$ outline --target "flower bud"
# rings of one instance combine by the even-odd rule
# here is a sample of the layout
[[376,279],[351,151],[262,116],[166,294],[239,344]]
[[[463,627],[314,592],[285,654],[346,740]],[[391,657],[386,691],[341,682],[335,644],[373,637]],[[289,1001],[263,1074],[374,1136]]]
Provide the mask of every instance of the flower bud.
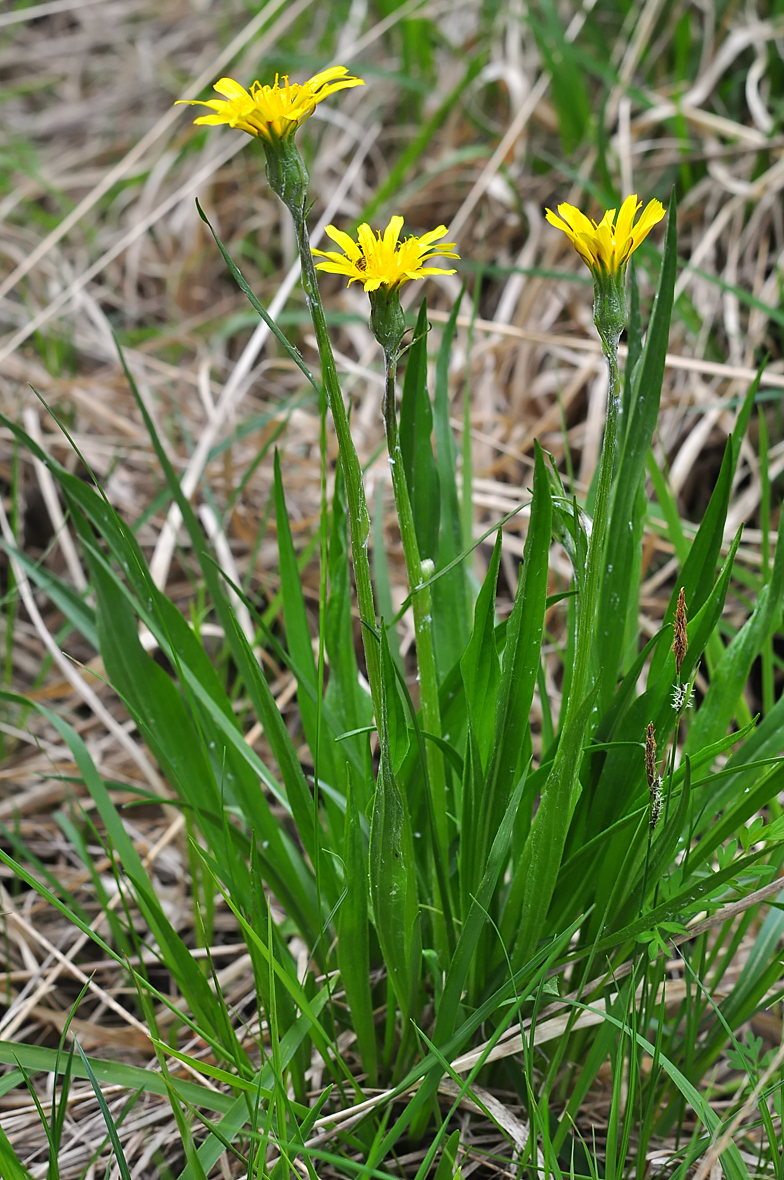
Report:
[[309,182],[308,172],[293,138],[289,136],[283,138],[275,137],[261,140],[266,155],[266,173],[270,186],[292,213],[303,215],[306,207]]
[[381,286],[369,294],[371,306],[370,328],[387,357],[395,357],[399,351],[406,328],[405,315],[401,306],[398,287]]

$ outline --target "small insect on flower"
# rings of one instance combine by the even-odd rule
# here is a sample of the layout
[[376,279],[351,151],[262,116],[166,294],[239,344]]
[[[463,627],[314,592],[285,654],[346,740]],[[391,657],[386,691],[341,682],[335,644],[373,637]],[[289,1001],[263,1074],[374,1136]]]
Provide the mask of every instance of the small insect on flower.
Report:
[[599,223],[592,221],[577,208],[567,203],[559,204],[557,215],[547,208],[546,215],[547,221],[567,234],[579,255],[594,274],[622,275],[630,256],[652,229],[665,215],[664,206],[656,199],[650,200],[635,226],[634,217],[642,205],[635,193],[624,200],[619,210],[608,209]]
[[420,237],[412,236],[399,240],[404,221],[402,216],[393,216],[383,233],[374,233],[365,222],[358,227],[356,241],[348,234],[331,225],[326,227],[326,234],[345,252],[313,250],[313,254],[326,260],[317,264],[317,269],[346,276],[350,282],[361,281],[366,292],[373,292],[383,286],[390,290],[407,281],[434,275],[452,275],[455,270],[425,265],[435,256],[459,258],[455,250],[455,243],[435,243],[447,233],[446,227],[442,225]]
[[317,74],[303,84],[290,83],[288,76],[275,75],[275,83],[271,86],[254,81],[248,91],[232,78],[221,78],[214,85],[214,89],[225,98],[205,101],[193,100],[179,100],[185,105],[203,105],[215,112],[195,119],[196,125],[228,125],[271,143],[291,136],[299,125],[312,114],[317,104],[336,92],[365,84],[363,80],[349,75],[346,66],[336,66]]

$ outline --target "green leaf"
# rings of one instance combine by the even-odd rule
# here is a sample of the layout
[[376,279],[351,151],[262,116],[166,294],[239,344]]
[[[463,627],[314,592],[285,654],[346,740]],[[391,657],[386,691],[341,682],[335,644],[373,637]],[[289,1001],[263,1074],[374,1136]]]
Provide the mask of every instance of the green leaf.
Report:
[[497,584],[503,538],[503,531],[499,530],[487,574],[475,604],[474,623],[470,639],[460,662],[467,703],[482,767],[487,768],[494,741],[496,696],[501,672],[494,634]]
[[90,541],[91,527],[74,507],[72,514],[84,541],[83,548],[96,598],[97,631],[100,651],[111,683],[122,698],[170,782],[177,787],[181,798],[191,798],[201,814],[218,815],[222,809],[221,795],[201,736],[193,722],[174,683],[161,666],[144,650],[140,641],[137,620],[127,600]]
[[461,302],[459,297],[444,328],[436,366],[434,405],[434,430],[440,490],[440,524],[437,567],[439,571],[456,562],[449,571],[432,583],[434,641],[438,666],[442,677],[458,662],[468,641],[470,629],[470,596],[465,563],[457,561],[462,551],[459,496],[456,479],[458,453],[450,421],[449,366]]
[[4,1130],[0,1126],[0,1174],[7,1180],[31,1180],[31,1173],[23,1167]]
[[0,545],[18,561],[28,575],[59,609],[78,632],[97,650],[99,646],[97,636],[94,611],[81,595],[38,562],[32,560],[22,551],[0,539]]
[[[604,758],[600,776],[594,776],[581,801],[581,811],[584,821],[581,839],[590,840],[612,825],[626,810],[642,789],[644,767],[639,750],[618,748],[596,757]],[[616,741],[639,743],[643,742],[647,723],[653,722],[656,734],[670,733],[675,719],[672,698],[675,681],[675,658],[670,646],[667,642],[667,657],[660,675],[653,684],[649,675],[647,690],[632,702],[615,720],[612,736]],[[687,624],[688,648],[681,672],[685,683],[701,659],[706,645],[722,614],[741,533],[739,529],[711,593],[701,609]],[[661,632],[659,642],[663,642],[666,632]]]
[[394,674],[385,632],[382,628],[382,711],[380,730],[381,759],[372,810],[369,857],[369,875],[374,924],[391,983],[406,1027],[414,1009],[414,999],[420,974],[421,942],[416,866],[408,808],[395,777],[390,746],[388,686],[393,683]]
[[381,671],[385,686],[387,739],[393,775],[398,775],[409,751],[410,740],[405,707],[399,691],[397,677],[386,637],[386,630],[381,619],[381,625],[385,641],[382,646],[382,656]]
[[[355,731],[372,724],[373,716],[370,699],[360,686],[353,625],[344,481],[339,464],[335,474],[328,566],[329,570],[329,591],[325,619],[325,646],[329,664],[329,680],[325,697],[325,702],[344,732]],[[352,742],[358,759],[366,768],[365,781],[370,782],[369,746],[366,738],[357,738]],[[359,807],[363,812],[367,803],[365,782],[357,774],[357,789],[362,792]]]
[[[124,685],[114,684],[121,696],[130,684],[127,706],[155,748],[160,744],[160,755],[173,783],[178,783],[183,800],[194,808],[214,848],[219,848],[226,867],[233,864],[235,889],[248,877],[245,862],[232,851],[233,836],[227,841],[223,794],[203,775],[189,773],[194,748],[197,752],[212,742],[221,778],[221,791],[230,790],[265,847],[265,860],[276,890],[304,931],[313,928],[312,910],[316,896],[308,896],[309,872],[297,850],[287,842],[263,792],[258,791],[259,776],[288,809],[289,804],[275,781],[242,737],[232,708],[201,645],[172,603],[153,584],[142,558],[135,562],[133,552],[122,546],[122,535],[112,536],[111,544],[121,566],[141,588],[142,600],[134,599],[90,540],[90,529],[83,526],[77,505],[71,504],[71,513],[81,532],[83,546],[106,585],[113,585],[119,596],[108,612],[110,619],[116,607],[119,632],[123,609],[118,605],[123,595],[133,601],[136,612],[153,633],[204,711],[200,717],[201,738],[191,728],[173,683],[140,647],[134,625],[126,623],[126,643],[121,647],[115,672],[121,671]],[[285,771],[293,765],[293,774],[303,775],[280,714],[254,659],[247,664],[250,674],[262,680],[271,704],[268,737],[276,722],[282,743],[276,749],[287,786],[292,784]],[[175,712],[179,710],[182,741],[169,740],[156,703],[157,697],[140,696],[139,688],[151,682]],[[106,625],[112,645],[117,643],[110,624]],[[237,628],[248,651],[247,640]],[[232,626],[238,626],[232,612]]]
[[395,625],[396,617],[392,595],[390,573],[384,531],[384,484],[380,481],[372,525],[373,531],[372,565],[376,594],[378,616],[392,621],[387,628],[387,637],[392,657],[402,675],[404,671],[398,633]]
[[460,1169],[457,1160],[460,1138],[460,1130],[455,1130],[449,1138],[443,1149],[433,1180],[453,1180],[461,1175]]
[[[663,620],[663,626],[670,625],[674,619],[679,591],[683,586],[688,612],[692,614],[699,610],[711,591],[720,554],[726,520],[741,444],[762,374],[761,367],[747,394],[733,432],[727,440],[721,467],[701,523],[675,584]],[[660,674],[667,651],[661,646],[652,660],[650,674],[654,679]],[[649,454],[649,466],[656,464],[653,456]]]
[[512,969],[517,971],[532,954],[542,933],[562,861],[565,842],[579,781],[583,740],[586,724],[595,706],[595,692],[588,695],[574,715],[573,723],[562,733],[552,766],[542,789],[540,803],[512,879],[506,900],[501,926],[502,939],[505,946],[513,948],[511,956]]
[[487,924],[487,919],[498,882],[507,863],[515,824],[527,777],[527,767],[511,796],[505,813],[495,835],[484,874],[468,911],[453,958],[447,972],[432,1038],[436,1046],[442,1047],[453,1034],[469,972],[474,964],[476,952]]
[[321,737],[317,704],[318,698],[318,678],[300,573],[295,552],[282,482],[279,453],[276,448],[274,456],[273,487],[277,533],[278,556],[286,639],[298,682],[297,700],[303,727],[312,757],[318,761],[320,776],[332,783],[336,783],[334,745]]
[[351,1025],[357,1036],[357,1045],[369,1086],[376,1086],[378,1071],[376,1039],[370,983],[369,919],[367,899],[368,891],[368,856],[365,836],[362,829],[362,817],[349,779],[347,790],[343,858],[345,873],[345,895],[338,914],[337,927],[338,932],[337,951],[338,965],[351,1015]]
[[200,217],[210,230],[229,271],[252,306],[318,394],[320,395],[320,386],[311,373],[298,350],[289,342],[278,326],[265,309],[249,286],[218,236],[197,199],[196,206]]
[[[318,857],[321,869],[321,883],[330,904],[335,905],[339,892],[331,859],[316,851],[324,843],[321,828],[314,820],[312,796],[298,757],[274,697],[249,644],[232,612],[227,623],[233,634],[233,645],[248,694],[278,763],[287,789],[287,794],[299,836],[313,864]],[[317,925],[310,927],[310,935],[317,943],[321,922],[314,912],[311,918]],[[267,864],[269,850],[265,848],[264,859]],[[270,837],[265,833],[264,842]]]
[[431,440],[433,421],[431,406],[427,388],[427,345],[428,329],[426,301],[423,299],[414,331],[414,340],[409,350],[400,409],[400,444],[420,556],[435,561],[438,555],[438,541],[440,517],[440,498],[439,477],[433,454]]
[[112,1146],[114,1159],[122,1180],[131,1180],[130,1171],[124,1153],[115,1122],[112,1117],[100,1086],[87,1057],[78,1041],[76,1041],[76,1047],[94,1092],[105,1123]]
[[458,855],[460,886],[460,914],[464,915],[468,913],[477,883],[482,871],[479,862],[481,850],[481,825],[484,790],[484,775],[473,726],[469,716],[466,737],[465,754],[461,779],[460,838],[458,845]]
[[725,732],[736,711],[738,700],[746,683],[753,662],[764,644],[780,621],[784,596],[784,512],[780,521],[771,579],[762,589],[753,612],[733,639],[713,672],[708,692],[690,727],[685,749],[690,752],[719,739]]
[[539,666],[547,595],[548,565],[552,523],[552,505],[548,478],[542,450],[536,442],[533,496],[522,570],[513,609],[507,625],[505,647],[497,701],[494,748],[485,790],[481,866],[484,861],[507,806],[509,795],[522,773],[529,716]]
[[643,350],[643,332],[641,319],[636,267],[632,258],[629,268],[630,280],[629,317],[627,329],[627,355],[624,376],[622,414],[619,426],[623,436],[630,417],[634,373]]
[[[121,1062],[90,1057],[89,1061],[94,1075],[101,1084],[123,1087],[131,1091],[140,1091],[162,1097],[167,1097],[167,1088],[161,1076],[156,1070],[134,1066]],[[0,1041],[0,1062],[7,1065],[21,1064],[30,1074],[44,1072],[57,1076],[64,1073],[67,1059],[56,1050],[17,1042]],[[192,1105],[224,1114],[232,1107],[232,1096],[186,1079],[174,1079],[174,1084],[181,1097]],[[88,1075],[81,1059],[74,1059],[72,1077],[86,1079]],[[2,1079],[2,1087],[6,1086],[9,1079],[16,1076],[15,1085],[22,1081],[22,1075],[16,1071]]]

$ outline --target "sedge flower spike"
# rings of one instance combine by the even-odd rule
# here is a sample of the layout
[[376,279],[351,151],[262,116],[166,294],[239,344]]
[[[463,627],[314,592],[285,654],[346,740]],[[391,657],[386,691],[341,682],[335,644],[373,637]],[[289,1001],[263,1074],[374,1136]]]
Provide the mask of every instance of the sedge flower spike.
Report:
[[363,80],[349,75],[346,67],[337,66],[318,73],[302,85],[289,82],[289,77],[276,75],[273,86],[252,82],[249,92],[232,78],[221,78],[214,85],[215,91],[225,97],[206,101],[180,100],[188,105],[201,105],[210,108],[213,113],[195,118],[195,123],[201,125],[227,125],[271,143],[288,138],[313,112],[317,104],[336,92],[365,84]]
[[385,230],[374,234],[369,225],[364,223],[358,227],[356,241],[348,234],[330,225],[325,230],[330,239],[343,249],[343,253],[313,249],[313,254],[326,260],[318,263],[316,269],[342,275],[352,282],[361,281],[371,301],[371,329],[389,361],[396,356],[406,330],[405,316],[400,304],[399,288],[405,282],[435,275],[453,275],[455,270],[427,265],[435,256],[458,258],[454,243],[435,244],[448,233],[444,224],[420,237],[411,236],[401,241],[400,235],[404,222],[403,216],[393,216]]

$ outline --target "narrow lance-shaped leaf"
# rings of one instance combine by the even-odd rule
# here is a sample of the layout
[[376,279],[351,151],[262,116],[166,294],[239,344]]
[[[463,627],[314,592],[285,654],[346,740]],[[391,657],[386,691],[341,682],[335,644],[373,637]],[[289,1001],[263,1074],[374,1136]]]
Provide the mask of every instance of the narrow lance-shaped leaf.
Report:
[[542,450],[537,443],[535,447],[535,463],[533,496],[521,576],[512,613],[507,624],[505,649],[497,700],[494,749],[486,780],[485,797],[482,802],[485,816],[482,835],[482,852],[478,866],[481,870],[508,802],[509,795],[519,779],[522,770],[529,716],[539,665],[547,596],[548,562],[552,523],[552,506],[549,483]]
[[[581,804],[587,814],[584,839],[588,840],[598,835],[623,815],[641,788],[644,771],[638,748],[648,723],[653,722],[656,734],[670,733],[675,720],[673,694],[675,682],[675,657],[671,647],[671,630],[668,637],[663,631],[661,642],[665,642],[667,656],[660,676],[652,684],[649,676],[647,691],[630,703],[615,723],[614,738],[618,743],[632,742],[632,748],[619,747],[608,751],[600,778],[591,785],[591,793],[586,792]],[[709,597],[699,612],[690,619],[687,626],[688,646],[682,669],[682,679],[686,682],[699,662],[722,613],[729,585],[735,555],[740,539],[739,529]]]
[[[372,706],[369,698],[360,686],[352,615],[352,607],[344,481],[339,464],[336,469],[332,508],[332,523],[329,548],[329,595],[326,608],[325,629],[325,644],[329,665],[329,679],[325,701],[345,733],[372,724]],[[368,777],[370,771],[368,741],[366,737],[346,739],[355,743],[360,759],[367,762]],[[364,810],[367,800],[362,793],[359,804],[360,810]],[[363,793],[366,789],[365,782],[357,781],[357,789]]]
[[501,929],[505,945],[514,947],[511,958],[513,971],[519,969],[533,953],[542,933],[563,857],[565,840],[579,787],[579,779],[585,729],[594,706],[594,694],[590,693],[574,715],[572,723],[562,734],[552,767],[543,787],[539,806],[510,887],[504,911]]
[[[436,368],[434,403],[434,433],[440,490],[440,525],[437,569],[444,569],[462,553],[459,495],[456,480],[458,452],[450,421],[449,366],[461,302],[458,297],[443,332]],[[470,597],[465,562],[460,562],[432,584],[434,641],[438,666],[442,677],[457,663],[467,644],[470,628]]]
[[[728,509],[742,441],[762,374],[761,368],[746,395],[733,431],[727,441],[721,467],[701,523],[673,589],[663,620],[663,624],[671,624],[674,617],[679,591],[683,587],[689,612],[693,614],[701,608],[712,588],[719,559]],[[666,648],[660,648],[654,656],[649,676],[654,679],[659,675],[666,655]]]
[[396,692],[395,675],[384,629],[381,628],[382,714],[380,721],[381,758],[372,809],[369,857],[369,874],[374,923],[384,959],[407,1033],[420,972],[421,942],[416,868],[411,827],[406,803],[395,777],[389,738],[388,697],[392,691]]
[[718,739],[725,731],[735,713],[738,701],[748,677],[753,661],[780,620],[784,601],[784,514],[782,512],[774,557],[771,581],[762,588],[753,612],[733,639],[713,673],[707,694],[690,728],[686,746],[688,753],[697,750],[702,746]]
[[[474,623],[470,639],[460,662],[468,707],[482,766],[486,770],[493,745],[495,722],[495,705],[500,673],[500,665],[494,636],[497,583],[503,537],[499,529],[487,574],[475,604]],[[466,838],[472,838],[473,834],[466,833]]]
[[428,329],[426,300],[422,301],[414,332],[414,341],[409,349],[400,408],[400,444],[411,503],[420,557],[434,560],[438,557],[439,513],[439,476],[433,454],[431,439],[433,424],[432,412],[427,387],[427,345]]
[[370,972],[367,890],[368,859],[365,837],[362,831],[362,818],[358,808],[354,791],[349,778],[347,788],[345,834],[343,853],[345,877],[345,894],[338,913],[337,926],[338,931],[337,952],[338,964],[349,1007],[363,1069],[367,1074],[369,1086],[377,1085],[377,1051],[372,998],[369,978]]
[[[106,787],[82,739],[65,720],[42,704],[36,702],[36,708],[58,732],[70,749],[86,787],[89,792],[126,874],[133,885],[140,908],[180,989],[186,997],[190,1008],[200,1021],[228,1046],[228,1055],[238,1061],[245,1061],[245,1054],[236,1040],[233,1030],[225,1025],[206,980],[196,966],[191,953],[171,924],[165,914],[137,850],[127,834]],[[15,699],[4,693],[4,699]]]
[[[168,629],[179,635],[180,646],[192,653],[195,636],[184,634],[189,630],[185,621],[173,619],[174,606],[167,603],[152,581],[147,564],[136,539],[99,490],[92,488],[70,473],[39,447],[15,423],[5,419],[17,437],[50,468],[66,494],[72,514],[76,504],[110,548],[136,595],[137,610],[175,664],[179,662],[169,643]],[[217,569],[206,549],[206,542],[191,505],[183,494],[176,476],[130,373],[124,365],[129,384],[136,397],[169,487],[181,510],[214,603],[242,674],[258,709],[252,686],[254,676],[261,679],[258,664],[226,598]],[[300,855],[291,845],[289,856],[278,847],[283,843],[278,826],[266,823],[271,817],[268,803],[255,782],[251,792],[245,791],[245,777],[240,775],[246,816],[268,843],[268,864],[275,867],[276,883],[273,887],[279,896],[288,893],[292,911],[299,913],[304,930],[314,925],[303,895],[295,896],[287,886],[287,876],[296,887],[303,885],[296,860]],[[192,691],[224,727],[223,733],[274,793],[280,790],[252,750],[236,730],[236,719],[229,720],[222,690],[215,691],[215,676],[203,683],[204,666],[197,660],[195,673],[181,661],[179,666]],[[284,742],[292,745],[265,680],[264,684],[271,706],[271,718],[280,724]],[[296,774],[303,775],[292,749],[294,776],[286,785],[296,785]],[[157,612],[163,612],[167,624],[162,627]],[[83,543],[87,544],[91,538],[84,536]]]
[[335,785],[334,745],[320,732],[317,707],[318,693],[318,678],[302,584],[295,553],[282,481],[279,454],[276,448],[274,459],[274,494],[278,549],[284,619],[287,644],[299,677],[305,680],[304,684],[299,681],[297,699],[303,726],[312,757],[318,761],[320,777]]

